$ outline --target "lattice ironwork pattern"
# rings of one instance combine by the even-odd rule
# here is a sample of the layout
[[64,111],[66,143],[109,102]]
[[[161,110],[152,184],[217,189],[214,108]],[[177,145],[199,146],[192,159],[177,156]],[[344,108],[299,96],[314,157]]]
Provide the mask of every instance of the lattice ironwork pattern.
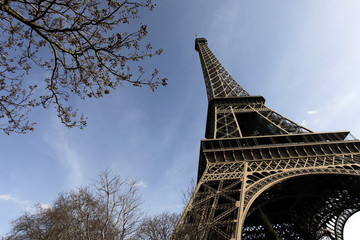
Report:
[[250,94],[240,86],[234,78],[229,74],[216,57],[208,47],[206,39],[199,39],[200,44],[196,45],[198,51],[199,51],[201,63],[207,91],[209,101],[214,98],[220,97],[243,96],[249,96]]
[[[286,118],[262,104],[260,105],[254,105],[250,104],[246,105],[237,104],[224,106],[219,104],[213,103],[215,110],[214,118],[215,126],[214,138],[228,138],[248,136],[253,136],[275,134],[291,134],[312,132],[310,130]],[[246,123],[245,125],[241,123]]]
[[350,132],[337,132],[315,133],[282,116],[264,105],[265,99],[260,96],[251,96],[230,76],[207,46],[207,40],[199,37],[195,42],[195,48],[199,53],[207,90],[209,103],[206,131],[206,140],[202,140],[201,144],[197,186],[172,236],[172,240],[193,239],[205,240],[296,239],[343,239],[343,231],[346,220],[353,214],[360,210],[360,151],[360,141],[351,137]]

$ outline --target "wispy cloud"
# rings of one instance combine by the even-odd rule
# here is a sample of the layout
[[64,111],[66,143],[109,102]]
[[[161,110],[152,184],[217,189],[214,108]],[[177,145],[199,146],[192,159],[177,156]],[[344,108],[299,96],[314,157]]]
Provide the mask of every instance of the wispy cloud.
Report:
[[58,119],[54,120],[52,125],[53,127],[52,131],[50,131],[43,137],[52,150],[52,154],[60,163],[64,165],[64,167],[68,168],[69,175],[69,179],[72,185],[77,186],[81,185],[83,182],[83,178],[82,169],[81,165],[82,159],[74,146],[69,139],[65,131],[63,126],[58,123]]
[[20,200],[13,196],[14,195],[8,194],[6,195],[0,195],[0,200],[6,201],[10,201],[18,204],[25,205],[23,204],[27,204],[30,202],[26,200]]
[[147,186],[148,185],[144,182],[140,180],[139,182],[138,180],[136,186],[140,188],[146,188]]
[[[220,4],[212,14],[213,15],[212,20],[209,25],[210,29],[209,33],[216,33],[211,36],[207,36],[211,39],[215,39],[221,47],[220,49],[224,49],[228,48],[232,34],[230,33],[237,32],[242,32],[244,31],[238,28],[238,24],[236,20],[241,13],[240,8],[241,4],[237,1],[233,1],[230,8],[227,4],[221,5]],[[216,42],[214,40],[214,46],[217,46]],[[222,13],[226,12],[226,14]],[[218,53],[219,55],[222,53]]]
[[43,209],[47,209],[51,208],[51,205],[44,203],[36,203],[32,201],[28,200],[20,200],[16,197],[11,194],[8,194],[4,195],[0,195],[0,201],[5,201],[12,202],[21,206],[19,207],[22,208],[23,211],[30,213],[35,213],[39,210],[38,206],[40,206],[42,210]]

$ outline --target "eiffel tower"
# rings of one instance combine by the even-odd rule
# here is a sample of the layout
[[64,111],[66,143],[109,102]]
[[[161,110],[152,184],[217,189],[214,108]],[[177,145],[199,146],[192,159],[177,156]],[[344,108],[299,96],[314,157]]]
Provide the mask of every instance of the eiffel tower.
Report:
[[353,214],[360,210],[360,141],[354,138],[349,131],[316,133],[292,121],[264,105],[265,99],[261,96],[252,96],[235,81],[222,65],[209,48],[205,38],[195,38],[195,48],[199,54],[209,102],[205,135],[206,139],[201,141],[197,186],[173,234],[172,239],[205,240],[292,239],[343,239],[343,231],[346,220]]

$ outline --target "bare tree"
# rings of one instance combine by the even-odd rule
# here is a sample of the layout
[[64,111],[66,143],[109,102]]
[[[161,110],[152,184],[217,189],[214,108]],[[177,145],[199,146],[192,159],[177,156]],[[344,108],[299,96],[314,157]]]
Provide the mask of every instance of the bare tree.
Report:
[[139,230],[138,234],[136,235],[136,239],[143,240],[170,240],[170,238],[181,215],[174,213],[171,214],[166,212],[161,214],[150,217],[145,218],[142,222],[141,227]]
[[185,190],[182,191],[182,198],[184,206],[185,209],[188,204],[190,200],[193,195],[196,188],[196,182],[194,178],[193,177],[190,181],[189,185],[187,186]]
[[138,192],[138,182],[131,180],[122,180],[119,176],[115,176],[108,171],[104,171],[99,175],[99,179],[94,184],[93,189],[88,187],[83,187],[71,192],[60,194],[52,206],[46,209],[37,204],[35,213],[26,213],[12,222],[12,231],[4,238],[5,240],[54,239],[62,239],[66,240],[75,239],[99,239],[106,240],[117,239],[122,240],[133,239],[139,228],[142,215],[140,208],[141,201]]
[[[86,121],[83,115],[79,116],[71,105],[66,103],[73,95],[82,98],[100,97],[127,82],[135,86],[149,85],[153,91],[160,85],[167,86],[167,78],[159,79],[157,68],[149,76],[145,76],[145,69],[136,63],[150,57],[161,54],[162,50],[153,50],[151,44],[143,42],[143,38],[148,34],[147,25],[141,24],[137,26],[129,22],[139,17],[142,10],[151,10],[155,7],[151,0],[75,0],[0,0],[0,28],[2,32],[0,39],[0,129],[6,133],[15,132],[23,133],[34,129],[34,122],[29,122],[27,115],[30,110],[38,106],[48,107],[55,106],[58,116],[67,127],[86,127]],[[40,68],[45,69],[48,77],[38,80],[31,79],[26,76],[33,72],[38,72]],[[133,71],[133,66],[138,71]]]
[[143,212],[140,208],[141,200],[138,190],[139,183],[134,180],[122,180],[119,176],[114,176],[107,170],[100,173],[99,180],[95,182],[96,192],[99,199],[105,206],[103,212],[105,215],[105,224],[102,230],[102,239],[110,239],[105,236],[106,229],[110,227],[113,229],[117,229],[116,235],[116,239],[128,239],[136,233],[143,216]]

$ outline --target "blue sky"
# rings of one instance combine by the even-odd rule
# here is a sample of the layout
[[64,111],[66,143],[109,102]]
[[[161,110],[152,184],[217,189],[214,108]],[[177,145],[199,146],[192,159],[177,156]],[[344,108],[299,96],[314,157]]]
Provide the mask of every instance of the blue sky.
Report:
[[24,210],[29,209],[36,203],[51,204],[59,192],[70,190],[77,186],[90,183],[101,169],[111,168],[122,176],[136,178],[141,182],[141,192],[144,202],[143,207],[150,213],[159,213],[163,211],[182,211],[181,191],[187,187],[191,179],[196,177],[200,143],[200,139],[204,138],[207,106],[207,98],[198,55],[194,48],[195,34],[207,38],[209,46],[232,76],[251,94],[264,96],[268,107],[316,132],[350,130],[356,137],[360,137],[359,107],[360,97],[360,2],[356,0],[293,0],[252,1],[236,0],[210,1],[206,0],[159,1],[153,12],[145,14],[139,21],[148,24],[149,35],[147,39],[153,43],[154,48],[164,48],[164,55],[152,58],[147,64],[156,66],[162,76],[169,78],[169,85],[154,92],[147,88],[137,88],[127,85],[102,99],[83,101],[74,99],[73,104],[88,116],[88,126],[85,130],[67,129],[60,124],[53,109],[32,111],[31,115],[38,123],[35,132],[24,135],[0,135],[1,158],[0,179],[0,236],[9,230],[9,221],[19,216]]

